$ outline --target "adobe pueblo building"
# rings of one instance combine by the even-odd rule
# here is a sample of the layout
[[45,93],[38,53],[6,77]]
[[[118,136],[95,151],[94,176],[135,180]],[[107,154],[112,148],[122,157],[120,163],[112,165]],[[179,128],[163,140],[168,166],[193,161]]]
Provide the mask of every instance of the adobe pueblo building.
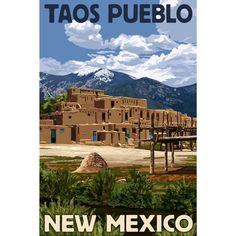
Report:
[[133,145],[137,143],[139,139],[144,140],[150,138],[149,129],[143,129],[140,133],[138,127],[147,128],[151,126],[151,116],[154,117],[154,125],[158,127],[173,126],[196,127],[196,118],[192,118],[180,112],[174,111],[170,109],[164,110],[147,108],[147,100],[127,97],[117,97],[105,95],[104,91],[100,90],[79,88],[70,88],[67,92],[68,101],[56,104],[56,112],[41,115],[40,120],[40,143],[48,143],[62,144],[77,143],[94,144],[117,145],[127,144],[128,145]]

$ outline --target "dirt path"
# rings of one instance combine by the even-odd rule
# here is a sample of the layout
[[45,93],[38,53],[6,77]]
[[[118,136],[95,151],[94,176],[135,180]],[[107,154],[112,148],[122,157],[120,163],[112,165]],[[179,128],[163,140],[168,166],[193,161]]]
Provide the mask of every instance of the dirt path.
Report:
[[[137,164],[148,165],[149,161],[148,157],[150,156],[150,151],[148,150],[129,148],[124,148],[108,146],[99,146],[85,145],[73,144],[53,145],[44,144],[40,146],[40,156],[66,156],[71,157],[78,156],[85,157],[92,152],[96,152],[100,154],[106,161],[110,166],[125,165],[130,165]],[[192,155],[196,155],[196,152],[184,151],[182,152],[175,152],[175,159],[177,163],[184,161],[187,157]],[[155,151],[156,163],[163,163],[163,162],[164,152],[159,151]],[[169,151],[169,161],[171,158],[171,154]]]

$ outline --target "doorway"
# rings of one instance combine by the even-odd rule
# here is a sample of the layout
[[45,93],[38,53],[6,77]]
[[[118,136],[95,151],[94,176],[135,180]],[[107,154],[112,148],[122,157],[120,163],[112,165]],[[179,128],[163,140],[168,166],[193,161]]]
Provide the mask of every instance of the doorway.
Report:
[[93,141],[97,141],[97,132],[95,131],[93,131],[93,135],[92,139]]
[[51,133],[50,134],[51,140],[50,140],[52,144],[57,143],[57,133],[56,129],[51,129]]

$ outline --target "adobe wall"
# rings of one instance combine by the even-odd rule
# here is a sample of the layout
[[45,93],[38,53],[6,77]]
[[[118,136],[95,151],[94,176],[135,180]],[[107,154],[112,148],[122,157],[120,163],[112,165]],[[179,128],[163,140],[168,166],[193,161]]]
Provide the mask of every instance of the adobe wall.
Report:
[[40,120],[40,125],[53,125],[53,120],[51,119],[44,119]]
[[67,125],[84,124],[95,123],[95,111],[91,110],[83,109],[81,109],[76,112],[63,112],[62,115],[63,125]]
[[59,144],[67,144],[72,143],[71,138],[71,128],[69,127],[64,126],[48,125],[41,125],[40,128],[40,143],[45,143],[50,144],[51,142],[51,130],[56,130],[56,143]]

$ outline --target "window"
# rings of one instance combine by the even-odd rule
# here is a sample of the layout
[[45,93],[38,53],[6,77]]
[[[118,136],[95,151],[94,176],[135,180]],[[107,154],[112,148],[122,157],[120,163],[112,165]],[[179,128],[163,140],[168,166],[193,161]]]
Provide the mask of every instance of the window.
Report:
[[105,122],[105,117],[106,119],[105,113],[102,113],[102,122]]
[[136,128],[132,128],[132,133],[136,133]]
[[42,129],[40,126],[40,131],[41,133]]
[[125,121],[128,121],[128,112],[125,112]]
[[143,111],[141,109],[140,113],[140,117],[143,118]]
[[73,117],[70,116],[67,118],[71,119]]
[[111,101],[111,107],[112,109],[115,105],[115,101]]
[[88,113],[88,116],[90,116],[90,113]]
[[64,128],[61,128],[60,130],[60,134],[64,134]]

